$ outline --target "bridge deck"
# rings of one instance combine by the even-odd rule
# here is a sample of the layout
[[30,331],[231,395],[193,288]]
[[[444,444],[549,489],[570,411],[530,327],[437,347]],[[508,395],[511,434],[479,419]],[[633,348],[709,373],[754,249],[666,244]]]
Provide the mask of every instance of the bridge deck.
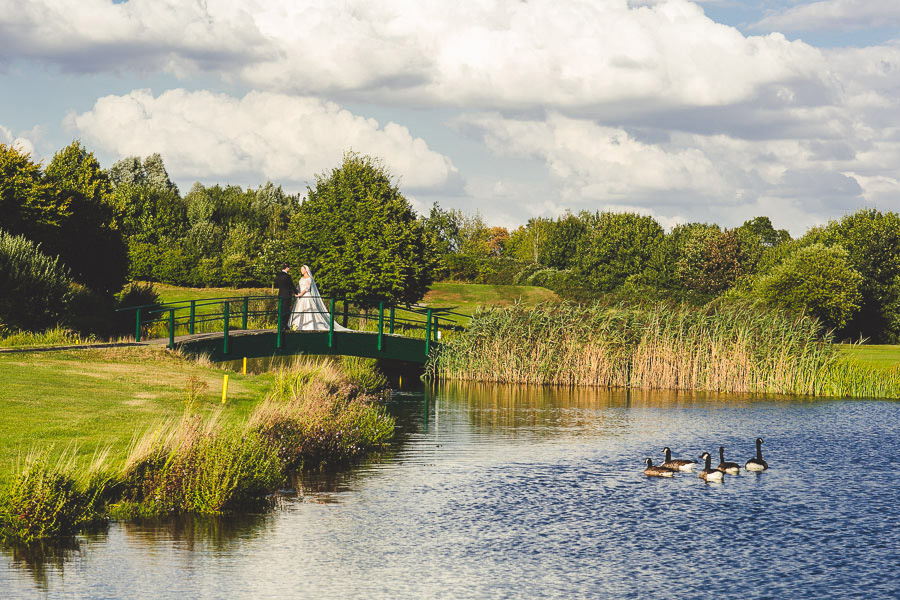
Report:
[[[176,336],[174,346],[186,352],[207,354],[214,361],[282,355],[311,354],[322,355],[346,355],[397,360],[422,364],[426,362],[429,352],[434,352],[439,345],[432,341],[428,345],[424,339],[384,333],[380,337],[378,332],[334,331],[329,345],[329,331],[286,331],[281,334],[281,348],[277,347],[277,333],[270,329],[258,330],[230,330],[226,346],[223,332]],[[168,338],[152,341],[159,344],[168,344]]]

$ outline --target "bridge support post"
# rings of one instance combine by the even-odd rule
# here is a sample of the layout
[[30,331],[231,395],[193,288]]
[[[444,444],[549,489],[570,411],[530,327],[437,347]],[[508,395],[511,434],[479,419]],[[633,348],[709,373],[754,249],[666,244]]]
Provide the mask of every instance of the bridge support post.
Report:
[[247,331],[248,319],[248,312],[249,298],[245,296],[243,300],[242,313],[242,329]]
[[432,325],[432,310],[430,307],[427,311],[426,333],[425,348],[425,357],[429,356],[430,352],[431,339]]
[[348,303],[345,295],[343,298],[343,307],[342,324],[345,329],[348,325]]
[[136,342],[140,342],[141,334],[141,308],[136,308],[136,316],[135,339]]
[[433,332],[434,337],[434,341],[438,341],[439,339],[439,317],[435,315],[434,320]]
[[330,301],[329,324],[328,347],[333,349],[334,320],[335,314],[335,299],[333,296]]
[[191,300],[190,303],[189,329],[189,334],[193,335],[195,332],[195,326],[196,304],[196,300]]
[[384,303],[382,300],[379,304],[379,313],[378,334],[377,349],[379,352],[383,350],[383,342],[384,320]]
[[174,309],[170,309],[168,323],[169,321],[169,340],[168,349],[174,349],[175,327]]
[[277,333],[276,336],[276,349],[282,349],[282,328],[283,318],[284,302],[284,298],[280,297],[278,299],[277,321],[276,328]]
[[390,310],[389,333],[394,334],[395,328],[395,307],[392,303]]
[[227,300],[224,304],[224,316],[223,339],[223,354],[227,355],[229,351],[229,323],[230,319],[229,310],[229,303]]

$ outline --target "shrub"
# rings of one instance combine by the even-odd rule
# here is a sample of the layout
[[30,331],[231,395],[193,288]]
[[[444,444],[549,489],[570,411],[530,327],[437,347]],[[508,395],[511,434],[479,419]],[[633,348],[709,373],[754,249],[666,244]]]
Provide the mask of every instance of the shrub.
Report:
[[55,464],[50,463],[49,452],[30,454],[24,468],[20,474],[14,478],[0,496],[0,537],[5,543],[17,542],[26,544],[44,538],[72,535],[86,526],[103,521],[103,495],[107,480],[95,470],[88,470],[85,478],[80,482],[72,473],[72,464],[65,465],[62,458]]
[[859,308],[861,299],[860,288],[863,278],[850,264],[847,251],[839,246],[826,247],[822,244],[813,244],[798,251],[778,266],[768,275],[760,279],[754,288],[756,293],[767,305],[787,309],[796,313],[809,313],[821,319],[826,326],[833,328],[843,328]]
[[144,515],[177,513],[220,514],[240,507],[260,505],[267,493],[282,482],[282,465],[273,447],[254,432],[219,428],[215,415],[206,421],[190,413],[189,406],[183,419],[176,426],[167,425],[147,434],[138,444],[128,460],[123,479],[122,503],[115,509],[118,514],[134,512]]
[[[152,283],[132,282],[121,291],[115,298],[116,309],[124,309],[144,307],[145,314],[158,308],[162,300]],[[115,326],[115,333],[120,335],[127,334],[133,334],[135,326],[135,311],[127,310],[118,310],[115,314],[114,322]]]
[[0,230],[0,291],[0,321],[11,327],[31,330],[44,328],[56,324],[66,316],[72,295],[71,282],[68,269],[56,258],[52,258],[41,252],[39,245],[28,240],[23,236],[14,236]]
[[[356,384],[347,382],[347,377],[331,361],[319,364],[301,360],[291,368],[280,373],[271,392],[255,410],[251,418],[251,427],[269,441],[277,450],[280,457],[289,468],[315,468],[327,463],[344,463],[373,449],[390,439],[394,428],[394,419]],[[368,373],[362,380],[377,384]]]

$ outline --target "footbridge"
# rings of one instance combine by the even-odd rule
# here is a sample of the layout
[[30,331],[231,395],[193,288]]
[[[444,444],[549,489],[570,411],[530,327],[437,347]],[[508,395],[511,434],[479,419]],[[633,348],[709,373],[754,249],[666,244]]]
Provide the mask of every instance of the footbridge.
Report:
[[[310,331],[282,331],[277,325],[291,308],[292,301],[274,296],[237,296],[178,301],[119,309],[134,313],[135,341],[160,344],[192,354],[206,354],[214,361],[302,354],[327,355],[344,355],[409,362],[423,364],[439,348],[442,334],[461,329],[468,316],[453,311],[453,307],[441,308],[418,304],[400,304],[381,301],[325,297],[321,298],[329,312],[320,314],[328,325],[328,330]],[[336,323],[349,330],[336,329]]]

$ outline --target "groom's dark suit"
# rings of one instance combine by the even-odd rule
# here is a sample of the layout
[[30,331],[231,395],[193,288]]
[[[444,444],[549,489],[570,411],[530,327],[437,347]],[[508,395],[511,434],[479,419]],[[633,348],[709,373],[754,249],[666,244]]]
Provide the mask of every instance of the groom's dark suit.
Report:
[[294,296],[298,291],[287,271],[283,270],[276,274],[274,284],[278,289],[278,297],[283,299],[283,308],[281,324],[281,329],[286,329],[289,321],[292,304],[292,300]]

